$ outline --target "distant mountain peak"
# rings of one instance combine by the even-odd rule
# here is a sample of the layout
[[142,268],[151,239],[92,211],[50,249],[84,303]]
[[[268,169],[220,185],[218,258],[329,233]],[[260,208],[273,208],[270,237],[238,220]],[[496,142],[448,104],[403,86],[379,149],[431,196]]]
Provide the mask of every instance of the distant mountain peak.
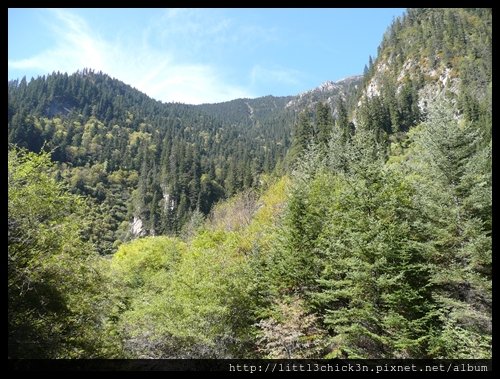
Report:
[[325,81],[325,82],[320,85],[320,86],[315,89],[321,91],[323,92],[330,91],[331,91],[339,86],[334,82],[332,81]]
[[338,96],[344,97],[349,88],[353,86],[355,87],[362,82],[363,75],[354,75],[335,81],[328,80],[324,82],[317,87],[299,94],[293,99],[287,103],[286,107],[289,108],[297,107],[302,108],[306,108],[310,107],[319,101],[326,102],[332,104]]
[[329,92],[333,91],[338,90],[342,87],[349,84],[354,81],[359,81],[364,77],[361,75],[356,75],[352,76],[346,77],[336,81],[328,80],[324,82],[318,86],[310,90],[301,93],[297,96],[302,97],[306,95],[317,92]]

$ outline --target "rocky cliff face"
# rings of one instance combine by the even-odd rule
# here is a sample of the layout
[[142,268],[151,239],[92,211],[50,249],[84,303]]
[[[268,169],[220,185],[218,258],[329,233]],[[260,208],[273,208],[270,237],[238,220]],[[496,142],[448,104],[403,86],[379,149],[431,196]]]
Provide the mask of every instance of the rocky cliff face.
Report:
[[327,103],[333,111],[334,116],[336,113],[337,99],[342,98],[345,102],[348,97],[355,96],[357,91],[362,83],[363,77],[361,74],[356,76],[352,76],[335,82],[331,81],[326,81],[319,86],[296,96],[286,104],[286,108],[297,111],[305,109],[313,109],[318,102]]
[[[419,62],[412,58],[408,58],[395,75],[395,94],[400,95],[405,84],[411,82],[418,87],[417,91],[418,95],[418,105],[421,112],[425,113],[429,104],[440,94],[444,92],[452,93],[455,97],[458,96],[461,81],[457,74],[457,70],[453,68],[442,65],[432,68],[427,65],[420,65]],[[382,97],[384,83],[388,80],[387,76],[393,75],[392,61],[389,59],[380,61],[376,64],[373,76],[367,82],[358,101],[360,106],[364,98]],[[421,78],[424,78],[423,86],[420,86]]]
[[[491,92],[491,10],[485,9],[409,9],[405,15],[395,20],[387,31],[379,48],[377,57],[367,70],[353,116],[356,125],[364,104],[383,104],[392,121],[391,130],[404,130],[418,122],[418,117],[411,117],[415,114],[425,115],[428,107],[440,94],[446,94],[457,106],[457,117],[471,112],[487,103]],[[403,122],[403,128],[398,128],[397,122]]]

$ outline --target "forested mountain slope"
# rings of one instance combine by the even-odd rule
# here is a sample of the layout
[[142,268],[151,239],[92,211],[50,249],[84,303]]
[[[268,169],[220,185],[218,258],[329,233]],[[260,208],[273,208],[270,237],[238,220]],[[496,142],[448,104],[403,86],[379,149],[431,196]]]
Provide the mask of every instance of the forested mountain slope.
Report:
[[[451,9],[425,8],[423,9],[409,9],[403,18],[398,18],[388,29],[379,48],[376,60],[370,62],[365,71],[363,91],[356,114],[360,122],[370,123],[371,127],[390,133],[406,131],[424,117],[428,107],[441,93],[451,97],[456,103],[457,111],[469,120],[477,120],[480,114],[487,118],[491,107],[492,60],[491,53],[492,22],[491,9]],[[485,128],[492,120],[484,120]]]
[[71,75],[56,73],[34,79],[27,83],[25,79],[9,82],[9,142],[36,152],[42,149],[52,152],[52,158],[60,163],[61,175],[70,183],[76,193],[92,196],[100,208],[95,235],[104,253],[111,253],[113,242],[129,240],[137,235],[177,234],[194,213],[207,215],[214,203],[244,189],[258,186],[260,174],[283,170],[283,161],[290,145],[292,124],[298,110],[285,107],[294,97],[266,97],[254,99],[240,99],[229,102],[196,106],[155,101],[127,85],[104,74],[85,70]]
[[410,9],[387,29],[376,58],[369,61],[364,77],[320,87],[298,97],[267,97],[196,106],[158,103],[106,75],[86,71],[69,76],[62,74],[9,85],[9,141],[32,150],[52,150],[40,155],[13,147],[9,151],[9,356],[39,358],[242,358],[492,358],[492,198],[491,9]]
[[[224,121],[224,114],[210,115],[191,105],[161,103],[104,74],[85,70],[72,75],[54,74],[38,78],[27,83],[23,80],[9,83],[9,142],[36,151],[42,149],[51,150],[53,159],[61,163],[61,173],[79,193],[94,197],[102,208],[102,215],[106,220],[101,238],[108,242],[107,252],[111,251],[110,244],[117,240],[125,240],[135,235],[173,233],[179,230],[194,210],[206,214],[215,202],[245,188],[251,187],[261,172],[270,172],[284,155],[288,144],[289,134],[283,124],[261,128],[254,127],[242,117],[242,122]],[[134,219],[134,227],[130,229],[130,222]]]

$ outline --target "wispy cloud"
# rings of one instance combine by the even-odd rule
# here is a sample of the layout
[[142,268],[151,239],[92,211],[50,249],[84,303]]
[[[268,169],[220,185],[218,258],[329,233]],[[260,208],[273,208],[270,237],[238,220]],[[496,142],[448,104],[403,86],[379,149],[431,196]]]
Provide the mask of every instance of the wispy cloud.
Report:
[[[207,29],[195,19],[187,26],[190,36],[186,36],[186,30],[179,27],[183,19],[170,22],[168,27],[162,29],[159,24],[156,30],[151,30],[136,41],[105,40],[91,29],[84,19],[66,10],[51,10],[57,20],[51,23],[52,32],[57,36],[56,46],[29,58],[18,60],[9,60],[8,64],[11,69],[30,69],[45,73],[54,71],[73,72],[86,67],[105,72],[128,83],[151,96],[162,101],[173,101],[195,104],[207,102],[217,102],[242,97],[252,97],[252,93],[241,86],[227,82],[221,73],[213,65],[187,61],[177,58],[175,49],[171,46],[166,49],[154,45],[150,37],[165,29],[164,39],[176,39],[179,44],[179,36],[185,35],[184,43],[188,43],[189,39],[196,40],[195,35],[203,35]],[[225,28],[224,24],[217,24],[209,31],[213,36]],[[167,15],[174,18],[179,11],[170,11]],[[177,31],[171,28],[179,28]]]
[[92,36],[86,23],[80,18],[61,10],[51,10],[61,23],[56,22],[49,25],[52,32],[59,37],[55,46],[32,57],[15,61],[11,60],[8,61],[9,67],[17,69],[32,69],[44,72],[49,72],[54,70],[67,71],[74,71],[79,68],[86,67],[91,67],[97,69],[105,69],[105,56],[107,51],[109,51],[107,44],[96,36]]

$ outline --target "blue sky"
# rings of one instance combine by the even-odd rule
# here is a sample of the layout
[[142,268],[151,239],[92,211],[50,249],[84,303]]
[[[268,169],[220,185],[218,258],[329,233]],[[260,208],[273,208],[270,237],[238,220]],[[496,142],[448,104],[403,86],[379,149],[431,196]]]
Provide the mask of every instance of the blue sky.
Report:
[[194,104],[219,102],[244,97],[294,95],[318,86],[326,80],[336,81],[345,77],[362,73],[370,55],[375,56],[383,34],[394,18],[403,14],[405,9],[382,8],[364,9],[123,9],[8,9],[8,80],[24,77],[30,78],[56,71],[72,73],[85,67],[100,70],[144,92],[157,100],[182,102]]

